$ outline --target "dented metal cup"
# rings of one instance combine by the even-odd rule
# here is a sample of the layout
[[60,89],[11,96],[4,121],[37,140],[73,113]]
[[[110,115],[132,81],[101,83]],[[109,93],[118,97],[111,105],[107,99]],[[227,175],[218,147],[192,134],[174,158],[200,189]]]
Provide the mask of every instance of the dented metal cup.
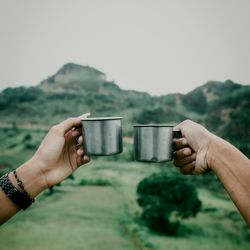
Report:
[[181,131],[177,129],[173,131],[174,126],[165,124],[150,124],[148,125],[134,125],[134,156],[135,160],[139,161],[154,162],[163,162],[172,160],[173,153],[174,149],[173,140],[173,136],[180,138],[181,136]]
[[82,129],[84,142],[83,145],[85,153],[90,155],[105,156],[117,154],[121,153],[123,149],[122,140],[122,117],[97,117],[93,118],[86,118],[82,119]]

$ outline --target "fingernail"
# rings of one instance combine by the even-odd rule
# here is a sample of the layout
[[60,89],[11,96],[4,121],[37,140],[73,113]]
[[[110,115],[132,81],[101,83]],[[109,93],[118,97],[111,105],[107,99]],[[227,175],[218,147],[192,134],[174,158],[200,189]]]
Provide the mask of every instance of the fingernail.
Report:
[[82,119],[86,118],[92,114],[89,112],[87,113],[85,113],[79,116],[78,118]]
[[88,155],[84,155],[83,158],[83,160],[87,162],[90,161],[90,156]]

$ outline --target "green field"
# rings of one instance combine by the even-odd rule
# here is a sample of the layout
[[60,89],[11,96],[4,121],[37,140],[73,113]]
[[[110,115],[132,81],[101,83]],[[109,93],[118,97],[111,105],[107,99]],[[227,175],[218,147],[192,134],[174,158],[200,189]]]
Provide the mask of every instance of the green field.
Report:
[[[250,249],[250,238],[249,231],[231,201],[225,198],[220,198],[204,189],[199,189],[199,196],[203,204],[202,210],[197,217],[184,222],[186,230],[183,236],[173,237],[155,234],[139,223],[140,210],[136,201],[136,188],[139,181],[144,177],[152,173],[162,171],[163,165],[108,161],[107,158],[98,158],[79,170],[74,174],[75,180],[66,179],[61,186],[55,187],[55,194],[49,195],[47,190],[38,197],[36,203],[26,211],[19,213],[0,228],[1,249],[29,250],[60,249],[84,249],[88,250],[107,249],[127,250],[146,249],[173,249],[177,250],[186,249],[200,250],[211,249]],[[173,172],[174,167],[169,164],[166,168]]]

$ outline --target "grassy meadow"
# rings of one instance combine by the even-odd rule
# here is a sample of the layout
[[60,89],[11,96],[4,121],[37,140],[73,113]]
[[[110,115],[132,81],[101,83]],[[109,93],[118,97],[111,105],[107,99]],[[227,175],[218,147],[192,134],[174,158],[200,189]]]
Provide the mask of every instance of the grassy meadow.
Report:
[[[74,173],[74,178],[65,180],[60,186],[55,186],[54,193],[50,194],[48,190],[38,196],[34,205],[25,211],[20,212],[0,228],[0,249],[20,250],[71,249],[96,250],[100,249],[133,250],[148,250],[152,249],[159,250],[167,249],[172,250],[179,250],[190,249],[194,250],[217,249],[237,250],[250,249],[250,232],[234,205],[224,193],[205,188],[206,184],[199,185],[200,180],[198,176],[197,186],[199,197],[202,202],[202,211],[194,218],[183,221],[183,234],[177,237],[173,237],[157,234],[149,230],[140,219],[141,210],[136,201],[136,189],[139,182],[148,175],[162,171],[169,171],[174,174],[179,174],[172,164],[149,164],[133,162],[131,158],[132,145],[125,143],[124,154],[112,157],[97,157]],[[45,130],[33,129],[22,129],[12,126],[11,128],[0,129],[0,148],[1,152],[0,163],[5,166],[1,172],[18,166],[32,155],[45,133]]]

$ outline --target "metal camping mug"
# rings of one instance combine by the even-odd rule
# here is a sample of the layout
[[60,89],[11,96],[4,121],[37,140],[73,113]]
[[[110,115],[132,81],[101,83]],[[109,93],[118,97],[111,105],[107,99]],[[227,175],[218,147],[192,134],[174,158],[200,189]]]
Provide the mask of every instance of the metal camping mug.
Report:
[[82,123],[83,141],[84,139],[83,147],[85,153],[91,155],[104,156],[117,154],[121,153],[123,149],[122,140],[122,117],[96,117],[94,118],[86,118],[82,119]]
[[172,160],[173,156],[174,146],[173,142],[173,138],[180,138],[182,137],[180,129],[175,129],[173,132],[173,125],[156,124],[148,125],[134,125],[134,156],[135,160],[139,161],[154,162],[163,162]]

